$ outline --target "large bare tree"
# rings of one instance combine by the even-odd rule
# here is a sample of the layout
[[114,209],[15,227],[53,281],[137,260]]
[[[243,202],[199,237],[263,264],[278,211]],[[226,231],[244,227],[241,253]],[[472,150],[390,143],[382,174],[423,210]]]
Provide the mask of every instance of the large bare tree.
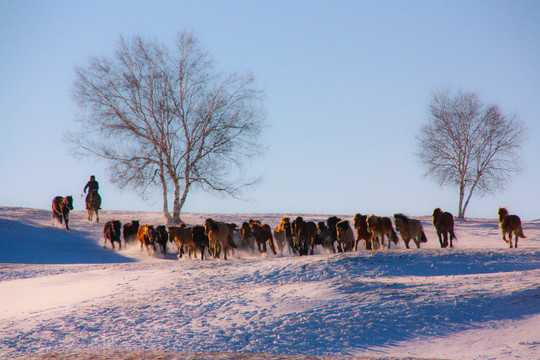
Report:
[[[81,110],[80,131],[68,134],[67,138],[76,145],[77,155],[97,157],[109,161],[110,179],[121,188],[129,187],[139,190],[143,198],[154,185],[160,188],[163,194],[163,212],[169,224],[181,222],[180,215],[188,194],[195,187],[237,197],[240,189],[253,183],[232,175],[234,169],[240,169],[247,157],[260,153],[258,140],[264,121],[261,91],[255,88],[253,77],[219,73],[215,71],[211,57],[202,50],[197,39],[191,33],[179,33],[171,50],[158,40],[144,40],[139,35],[127,40],[121,36],[114,57],[92,57],[86,67],[77,68],[73,94]],[[173,216],[169,212],[169,189],[173,189]]]
[[520,171],[519,153],[525,134],[524,126],[515,115],[511,116],[504,115],[497,105],[484,106],[475,93],[459,91],[453,96],[449,89],[435,91],[429,107],[429,122],[423,125],[417,138],[420,150],[417,154],[426,171],[425,175],[431,177],[441,186],[457,187],[459,191],[458,217],[463,219],[473,193],[477,192],[481,195],[502,190],[512,174]]

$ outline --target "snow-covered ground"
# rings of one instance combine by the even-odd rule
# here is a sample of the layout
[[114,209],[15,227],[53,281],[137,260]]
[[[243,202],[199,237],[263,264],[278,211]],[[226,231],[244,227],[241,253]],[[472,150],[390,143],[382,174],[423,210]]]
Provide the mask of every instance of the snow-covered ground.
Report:
[[[496,219],[470,219],[456,222],[457,242],[454,249],[440,249],[430,217],[421,217],[429,241],[420,249],[405,250],[402,241],[396,249],[338,254],[325,253],[321,247],[314,256],[270,255],[238,251],[228,260],[177,259],[174,254],[149,256],[135,247],[112,251],[109,244],[103,249],[103,225],[107,220],[118,219],[123,223],[135,219],[156,225],[164,222],[161,213],[102,211],[100,224],[88,223],[84,211],[72,211],[69,232],[61,227],[51,227],[51,211],[21,208],[0,208],[0,358],[30,357],[85,358],[99,354],[103,356],[143,358],[145,354],[160,354],[161,358],[184,358],[181,354],[192,353],[194,358],[251,358],[257,353],[259,358],[282,358],[286,355],[341,356],[388,358],[509,359],[540,359],[540,220],[524,222],[525,239],[520,239],[519,249],[509,249],[502,240]],[[207,217],[238,224],[251,218],[257,218],[275,227],[283,214],[191,214],[183,214],[183,220],[191,224],[202,224]],[[324,220],[329,216],[302,214],[306,220]]]

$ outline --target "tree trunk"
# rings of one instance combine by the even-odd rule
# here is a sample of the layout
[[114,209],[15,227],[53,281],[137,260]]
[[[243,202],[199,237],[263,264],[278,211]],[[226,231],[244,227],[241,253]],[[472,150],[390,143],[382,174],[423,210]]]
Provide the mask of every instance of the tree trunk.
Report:
[[459,187],[459,198],[458,213],[457,218],[463,219],[464,217],[463,200],[464,198],[465,186],[462,182]]
[[163,213],[166,219],[167,223],[168,224],[172,223],[172,218],[168,210],[168,194],[166,181],[163,172],[163,167],[161,167],[160,175],[160,179],[162,184],[163,198]]
[[[175,179],[174,184],[175,189],[174,192],[174,197],[173,212],[172,223],[176,225],[182,223],[182,221],[180,217],[181,209],[182,207],[180,203],[180,194],[181,190],[179,185],[178,180]],[[185,194],[185,189],[184,192]]]

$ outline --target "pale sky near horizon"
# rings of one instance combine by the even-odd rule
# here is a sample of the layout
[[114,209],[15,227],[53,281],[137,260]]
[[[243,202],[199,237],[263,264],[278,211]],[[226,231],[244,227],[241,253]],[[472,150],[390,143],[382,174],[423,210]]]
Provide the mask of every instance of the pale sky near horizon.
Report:
[[162,211],[162,198],[159,188],[145,201],[132,191],[120,191],[108,179],[107,162],[77,159],[71,155],[71,145],[63,141],[65,130],[76,130],[77,107],[71,96],[76,66],[86,66],[90,56],[112,56],[120,35],[155,38],[170,45],[179,31],[192,31],[215,60],[218,69],[228,72],[251,73],[265,93],[266,128],[261,138],[265,156],[245,164],[247,176],[262,176],[262,182],[243,194],[247,201],[217,197],[198,192],[191,192],[183,212],[236,213],[302,213],[351,215],[357,212],[390,215],[399,211],[413,216],[430,215],[435,206],[456,214],[459,194],[456,188],[442,188],[424,175],[416,156],[416,138],[421,125],[427,121],[427,107],[434,90],[448,87],[476,92],[485,104],[497,103],[505,114],[517,113],[529,132],[522,149],[523,172],[512,177],[505,190],[482,198],[474,196],[466,212],[467,217],[495,218],[498,205],[528,220],[540,218],[540,1],[114,1],[0,1],[0,205],[48,209],[55,195],[74,195],[76,210],[85,208],[81,193],[91,174],[97,175],[106,210]]

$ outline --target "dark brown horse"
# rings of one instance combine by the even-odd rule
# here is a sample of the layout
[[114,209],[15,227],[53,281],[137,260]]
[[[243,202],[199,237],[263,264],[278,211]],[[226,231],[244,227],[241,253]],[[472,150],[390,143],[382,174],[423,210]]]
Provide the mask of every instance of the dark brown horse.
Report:
[[292,226],[293,236],[295,240],[295,246],[297,250],[300,255],[308,255],[308,250],[312,256],[313,254],[313,250],[316,243],[317,233],[317,226],[313,221],[305,222],[302,217],[298,217],[293,221]]
[[[503,239],[505,242],[509,243],[509,247],[512,248],[512,231],[515,236],[515,248],[519,247],[518,246],[518,241],[519,237],[526,238],[526,237],[523,233],[520,217],[516,215],[509,215],[506,208],[501,207],[498,209],[499,221],[499,225],[502,231]],[[509,240],[506,239],[506,232],[509,236]]]
[[119,246],[119,249],[121,249],[121,222],[118,220],[111,220],[106,223],[104,227],[104,238],[105,240],[103,246],[105,249],[106,245],[108,239],[112,245],[113,251],[115,248],[114,242],[118,242]]
[[[454,222],[453,215],[448,212],[444,212],[439,208],[435,208],[433,214],[433,225],[435,226],[436,230],[440,243],[441,248],[445,248],[449,245],[453,247],[452,239],[458,240],[457,239],[454,233]],[[450,242],[448,242],[448,238],[450,238]]]
[[354,233],[350,225],[348,220],[342,220],[336,224],[337,233],[338,239],[338,243],[337,247],[339,252],[345,252],[352,251],[354,246],[355,241],[354,237]]
[[266,242],[268,242],[271,249],[274,255],[276,255],[275,245],[274,245],[271,227],[267,224],[262,224],[258,221],[253,221],[250,225],[257,244],[258,251],[262,253],[266,253],[267,249]]
[[60,197],[62,196],[57,196],[53,199],[52,203],[53,219],[52,224],[54,227],[55,221],[60,223],[65,222],[65,226],[68,231],[69,229],[68,223],[69,221],[69,214],[70,210],[73,210],[73,200],[72,196]]
[[98,192],[97,190],[93,189],[94,190],[90,190],[86,198],[86,208],[88,212],[88,221],[92,222],[93,217],[94,213],[96,217],[96,222],[99,223],[99,217],[98,212],[101,207],[101,197]]

